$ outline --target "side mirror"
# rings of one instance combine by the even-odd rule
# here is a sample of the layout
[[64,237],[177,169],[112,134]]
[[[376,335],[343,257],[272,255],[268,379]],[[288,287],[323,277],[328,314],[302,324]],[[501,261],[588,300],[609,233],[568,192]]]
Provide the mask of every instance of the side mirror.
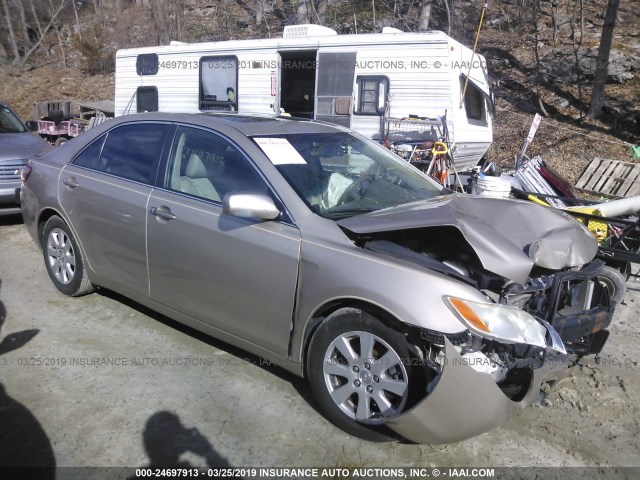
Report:
[[265,195],[260,194],[242,193],[229,193],[223,197],[223,213],[227,215],[244,218],[248,218],[266,221],[271,220],[275,220],[280,217],[280,212],[271,198]]
[[38,130],[38,125],[37,121],[36,121],[28,120],[30,121],[26,121],[25,124],[29,131],[33,132],[37,132]]

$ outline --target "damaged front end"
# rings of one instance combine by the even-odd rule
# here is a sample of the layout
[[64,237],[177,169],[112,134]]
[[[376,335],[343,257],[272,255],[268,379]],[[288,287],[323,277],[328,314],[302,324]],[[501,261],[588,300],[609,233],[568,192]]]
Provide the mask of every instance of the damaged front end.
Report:
[[[536,399],[543,382],[556,380],[581,356],[600,353],[608,337],[607,328],[611,321],[615,305],[610,302],[607,288],[598,281],[598,274],[604,264],[594,258],[597,246],[592,236],[578,225],[558,215],[532,210],[539,218],[516,218],[507,207],[523,209],[522,204],[496,204],[490,220],[479,220],[479,208],[465,200],[456,200],[445,205],[446,214],[431,209],[442,222],[411,222],[412,211],[382,213],[367,226],[365,216],[341,225],[355,244],[368,251],[418,265],[458,281],[481,293],[486,301],[471,300],[458,292],[454,296],[444,295],[442,299],[450,313],[468,329],[454,334],[445,334],[416,325],[408,325],[405,333],[428,379],[424,398],[402,414],[384,420],[388,426],[410,440],[422,443],[446,443],[465,439],[496,427]],[[549,219],[552,229],[530,224]],[[508,237],[501,222],[507,221],[514,234]]]

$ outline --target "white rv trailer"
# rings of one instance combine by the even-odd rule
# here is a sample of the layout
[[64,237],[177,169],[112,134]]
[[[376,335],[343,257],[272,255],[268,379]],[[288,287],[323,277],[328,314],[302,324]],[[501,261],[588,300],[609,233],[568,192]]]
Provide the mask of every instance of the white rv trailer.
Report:
[[[378,34],[337,35],[335,31],[318,25],[285,26],[283,38],[240,40],[190,44],[174,42],[170,45],[118,50],[116,58],[115,116],[145,111],[188,112],[223,110],[251,113],[283,113],[341,124],[379,141],[383,139],[386,124],[407,126],[407,122],[388,122],[389,118],[423,117],[446,118],[457,169],[475,166],[492,141],[491,100],[485,59],[442,32],[407,33],[387,28]],[[460,97],[468,74],[465,98]]]

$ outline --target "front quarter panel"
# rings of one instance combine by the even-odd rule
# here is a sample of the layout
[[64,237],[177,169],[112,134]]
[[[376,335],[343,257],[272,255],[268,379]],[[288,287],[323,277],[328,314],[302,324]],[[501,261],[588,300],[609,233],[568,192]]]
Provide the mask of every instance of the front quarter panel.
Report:
[[300,284],[291,351],[295,361],[302,361],[304,342],[314,324],[313,319],[318,317],[327,305],[346,305],[355,301],[362,302],[378,307],[402,322],[446,333],[456,333],[466,330],[445,305],[442,299],[442,295],[453,295],[476,301],[486,301],[485,297],[475,288],[423,267],[385,255],[363,250],[353,244],[333,221],[323,220],[311,229],[302,227],[303,239],[301,250]]

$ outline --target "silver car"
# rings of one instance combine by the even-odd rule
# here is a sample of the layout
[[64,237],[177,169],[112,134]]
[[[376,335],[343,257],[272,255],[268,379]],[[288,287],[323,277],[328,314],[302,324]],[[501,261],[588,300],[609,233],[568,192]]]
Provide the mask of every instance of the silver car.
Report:
[[22,207],[26,227],[43,252],[45,266],[55,286],[67,296],[86,294],[97,286],[110,289],[188,325],[262,357],[308,379],[318,406],[334,424],[355,435],[373,440],[399,435],[415,442],[446,443],[468,438],[500,425],[535,399],[542,382],[557,379],[575,358],[599,352],[606,341],[613,310],[606,289],[595,280],[603,263],[595,259],[596,239],[579,223],[554,210],[524,202],[456,194],[446,191],[388,150],[346,129],[312,121],[236,115],[152,113],[113,119],[41,158],[33,159],[23,172]]
[[19,118],[7,105],[0,103],[0,215],[20,213],[18,190],[21,184],[20,177],[20,170],[32,156],[48,148],[48,144],[41,138],[31,133]]

